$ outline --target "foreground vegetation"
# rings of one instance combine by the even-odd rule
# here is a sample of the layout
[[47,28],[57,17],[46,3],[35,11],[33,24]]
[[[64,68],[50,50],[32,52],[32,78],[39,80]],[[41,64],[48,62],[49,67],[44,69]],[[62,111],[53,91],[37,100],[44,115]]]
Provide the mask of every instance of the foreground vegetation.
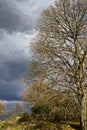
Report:
[[[25,106],[24,106],[21,104],[17,103],[13,105],[11,109],[8,113],[8,119],[0,121],[0,130],[80,130],[80,114],[77,100],[75,100],[74,95],[70,94],[68,90],[64,91],[57,90],[57,91],[47,86],[49,85],[46,82],[36,81],[30,84],[32,85],[24,91],[22,95],[24,100],[27,101],[34,101],[34,102],[31,106],[31,113],[23,112],[24,109],[25,111]],[[28,105],[27,106],[28,108]]]
[[3,121],[0,121],[0,130],[79,130],[79,122],[68,121],[66,122],[62,121],[64,122],[59,122],[57,123],[44,120],[37,120],[37,118],[32,115],[26,114],[28,113],[24,113],[19,116],[14,116],[10,118]]

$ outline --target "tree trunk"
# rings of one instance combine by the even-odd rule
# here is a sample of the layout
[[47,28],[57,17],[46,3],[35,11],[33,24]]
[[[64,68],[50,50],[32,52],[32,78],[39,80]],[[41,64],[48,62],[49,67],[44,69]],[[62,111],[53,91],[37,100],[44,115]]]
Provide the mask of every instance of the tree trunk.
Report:
[[82,107],[81,110],[82,108],[81,112],[81,116],[82,126],[82,130],[87,130],[87,89],[86,87],[83,91],[84,95],[82,101]]

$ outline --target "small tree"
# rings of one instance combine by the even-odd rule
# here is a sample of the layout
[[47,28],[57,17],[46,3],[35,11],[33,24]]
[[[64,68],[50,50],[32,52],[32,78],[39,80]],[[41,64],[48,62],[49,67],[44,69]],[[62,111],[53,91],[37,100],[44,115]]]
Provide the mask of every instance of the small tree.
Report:
[[9,112],[8,113],[9,117],[20,114],[20,113],[24,112],[24,104],[16,102],[16,103],[12,105]]
[[0,101],[0,115],[4,112],[5,108],[5,103],[2,102],[4,101]]

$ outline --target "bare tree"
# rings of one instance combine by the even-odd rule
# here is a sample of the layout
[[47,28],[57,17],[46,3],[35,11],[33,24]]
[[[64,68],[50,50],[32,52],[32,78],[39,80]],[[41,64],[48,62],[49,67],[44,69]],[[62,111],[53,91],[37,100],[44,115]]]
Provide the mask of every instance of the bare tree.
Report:
[[24,112],[24,110],[25,108],[23,103],[16,102],[16,103],[12,105],[9,112],[8,113],[9,118],[10,117],[20,114],[20,113]]
[[2,114],[4,112],[5,108],[5,103],[2,102],[4,101],[0,101],[0,114]]
[[[47,79],[53,83],[56,88],[66,89],[71,90],[76,97],[78,101],[81,115],[81,119],[82,125],[83,130],[87,130],[87,113],[86,113],[87,110],[86,105],[87,107],[87,102],[84,103],[84,97],[86,97],[87,93],[86,94],[87,84],[87,1],[85,0],[59,0],[61,1],[56,1],[55,4],[54,4],[47,9],[43,11],[38,23],[37,29],[38,29],[37,33],[31,44],[31,48],[33,51],[34,56],[40,63],[41,61],[42,66],[46,67],[46,72],[45,79]],[[85,110],[85,107],[86,108],[86,112]],[[84,112],[82,112],[85,111],[85,115]]]

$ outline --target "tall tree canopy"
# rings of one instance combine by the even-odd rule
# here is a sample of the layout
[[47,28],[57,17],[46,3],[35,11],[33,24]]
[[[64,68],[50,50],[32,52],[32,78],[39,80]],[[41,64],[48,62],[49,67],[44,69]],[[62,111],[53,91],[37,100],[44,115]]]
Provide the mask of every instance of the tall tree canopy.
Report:
[[[36,35],[32,41],[31,46],[34,56],[42,65],[42,66],[46,68],[46,73],[45,78],[53,83],[56,88],[69,89],[74,93],[77,99],[82,113],[82,103],[85,92],[84,94],[85,89],[86,91],[87,85],[87,0],[61,0],[57,0],[54,4],[47,9],[43,11],[39,20],[37,28],[38,30]],[[84,128],[85,122],[87,118],[82,116],[82,120],[83,126]],[[87,127],[83,129],[87,130]]]

